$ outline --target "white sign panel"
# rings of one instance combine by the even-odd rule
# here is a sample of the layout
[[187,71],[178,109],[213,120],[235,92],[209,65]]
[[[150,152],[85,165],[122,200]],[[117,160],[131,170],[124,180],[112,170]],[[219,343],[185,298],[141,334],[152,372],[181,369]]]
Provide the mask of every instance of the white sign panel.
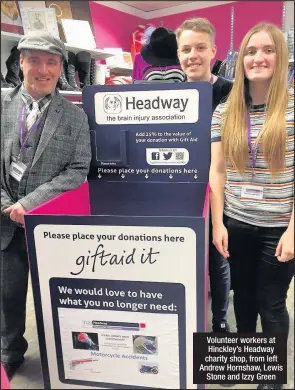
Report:
[[193,344],[187,337],[196,331],[197,313],[196,290],[196,235],[192,229],[184,227],[57,225],[42,225],[35,227],[34,233],[46,346],[51,388],[83,388],[87,387],[104,388],[104,384],[112,388],[120,388],[125,385],[137,387],[172,388],[193,388]]
[[194,89],[186,89],[182,90],[140,91],[125,91],[113,93],[105,92],[99,92],[94,95],[95,103],[95,115],[96,123],[101,125],[106,124],[137,124],[141,123],[145,124],[160,123],[197,123],[199,116],[199,92]]

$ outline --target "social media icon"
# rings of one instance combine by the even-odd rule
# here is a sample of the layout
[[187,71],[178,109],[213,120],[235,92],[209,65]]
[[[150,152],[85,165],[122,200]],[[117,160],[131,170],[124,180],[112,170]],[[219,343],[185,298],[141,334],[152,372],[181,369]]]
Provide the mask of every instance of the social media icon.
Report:
[[170,160],[172,156],[172,152],[166,152],[168,153],[163,153],[164,159],[166,160]]
[[158,152],[152,152],[151,155],[152,160],[159,160],[160,158],[160,153]]

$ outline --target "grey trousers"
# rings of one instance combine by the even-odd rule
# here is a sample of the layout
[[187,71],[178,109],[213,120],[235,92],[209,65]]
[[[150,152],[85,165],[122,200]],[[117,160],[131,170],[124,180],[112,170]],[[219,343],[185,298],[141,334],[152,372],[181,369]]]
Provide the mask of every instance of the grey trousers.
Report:
[[29,268],[25,240],[25,233],[23,228],[18,227],[10,244],[5,250],[1,251],[1,362],[6,363],[10,363],[22,359],[28,347],[28,344],[24,337],[26,314],[26,303],[28,283],[28,276]]

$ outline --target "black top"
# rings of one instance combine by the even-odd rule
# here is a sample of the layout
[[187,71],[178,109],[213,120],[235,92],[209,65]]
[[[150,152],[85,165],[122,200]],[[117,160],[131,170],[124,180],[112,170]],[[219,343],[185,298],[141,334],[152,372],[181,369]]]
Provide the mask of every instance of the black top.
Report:
[[216,81],[213,85],[213,94],[212,109],[212,113],[220,103],[225,102],[231,90],[233,83],[230,81],[218,76],[217,80]]

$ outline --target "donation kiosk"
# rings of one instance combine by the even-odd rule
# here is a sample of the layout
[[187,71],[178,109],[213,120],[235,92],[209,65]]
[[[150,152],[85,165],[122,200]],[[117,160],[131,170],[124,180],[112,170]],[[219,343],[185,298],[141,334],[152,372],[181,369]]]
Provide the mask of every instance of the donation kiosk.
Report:
[[208,273],[207,267],[209,190],[208,185],[212,89],[211,83],[144,84],[113,86],[91,86],[83,89],[83,107],[88,116],[91,134],[92,156],[91,169],[88,179],[79,189],[65,193],[25,215],[25,223],[45,389],[125,388],[180,389],[205,388],[193,383],[193,332],[206,332],[207,320]]

